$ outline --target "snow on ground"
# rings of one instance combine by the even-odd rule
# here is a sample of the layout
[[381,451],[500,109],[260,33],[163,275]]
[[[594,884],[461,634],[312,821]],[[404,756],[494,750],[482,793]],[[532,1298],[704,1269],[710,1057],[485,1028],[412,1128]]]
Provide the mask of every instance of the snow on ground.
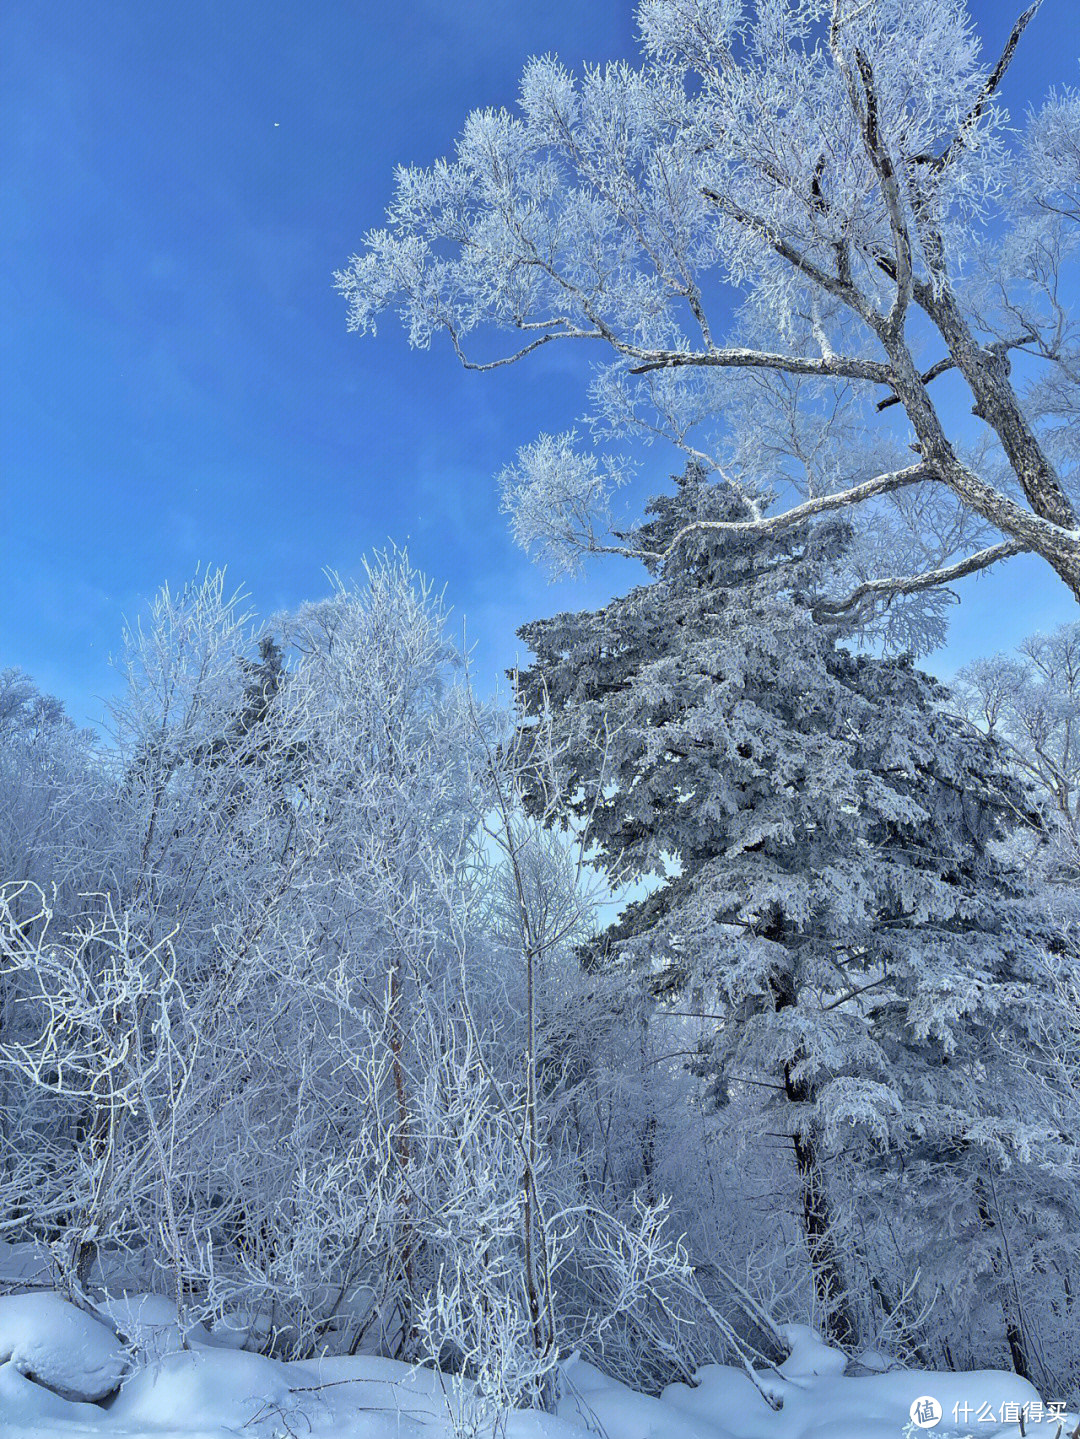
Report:
[[[238,1349],[215,1346],[195,1330],[188,1350],[168,1346],[178,1338],[174,1308],[159,1296],[139,1296],[109,1302],[109,1315],[119,1327],[139,1327],[141,1359],[112,1394],[127,1361],[110,1330],[54,1295],[38,1293],[0,1298],[0,1439],[302,1439],[483,1439],[454,1381],[435,1372],[372,1356],[340,1357],[286,1363]],[[846,1375],[844,1358],[800,1326],[788,1327],[791,1356],[763,1381],[781,1408],[771,1408],[743,1371],[712,1365],[700,1370],[695,1387],[674,1383],[658,1398],[634,1392],[576,1358],[565,1365],[558,1416],[514,1411],[505,1424],[505,1439],[915,1439],[919,1436],[1020,1436],[1019,1411],[1026,1405],[1028,1439],[1058,1439],[1059,1421],[1046,1418],[1048,1400],[1014,1375],[995,1372],[948,1374],[908,1371]],[[1080,1422],[1073,1414],[1060,1427],[1062,1439]],[[100,1403],[82,1402],[90,1392],[111,1395]]]
[[24,1242],[13,1244],[0,1238],[0,1275],[6,1283],[30,1285],[42,1284],[47,1285],[55,1283],[54,1264],[52,1257],[45,1246],[36,1242]]
[[0,1297],[0,1366],[9,1366],[65,1399],[96,1401],[113,1392],[129,1366],[128,1354],[112,1330],[54,1294],[39,1292]]

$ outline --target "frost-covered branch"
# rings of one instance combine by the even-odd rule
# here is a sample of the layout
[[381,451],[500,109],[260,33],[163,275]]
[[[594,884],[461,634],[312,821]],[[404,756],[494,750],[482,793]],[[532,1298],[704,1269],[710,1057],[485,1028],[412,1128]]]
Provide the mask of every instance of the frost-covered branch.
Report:
[[[996,92],[1038,6],[1023,11],[996,63],[983,63],[964,0],[905,0],[895,5],[714,5],[711,0],[644,0],[640,7],[643,63],[588,70],[578,79],[549,56],[526,66],[517,111],[481,111],[468,117],[453,161],[400,171],[388,228],[374,232],[337,278],[354,328],[369,331],[387,308],[399,308],[417,346],[444,329],[469,367],[508,363],[484,358],[485,335],[530,334],[514,360],[555,337],[587,339],[610,355],[608,378],[594,388],[593,437],[663,435],[686,452],[721,455],[724,474],[751,499],[765,486],[784,496],[787,476],[743,469],[737,462],[773,424],[765,376],[807,382],[792,417],[798,437],[819,433],[844,389],[863,420],[821,486],[854,506],[883,449],[911,446],[921,455],[927,481],[1019,549],[1039,555],[1080,595],[1080,537],[1068,427],[1052,420],[1076,409],[1077,365],[1066,300],[1076,256],[1076,191],[1080,101],[1072,91],[1054,93],[1018,136],[1009,129]],[[1005,455],[1006,472],[965,463],[958,425],[931,398],[930,385],[945,371],[959,372],[986,433]],[[737,322],[720,336],[713,311],[727,290],[738,296]],[[1012,374],[1007,357],[1019,347],[1036,359],[1036,373]],[[584,552],[622,552],[600,533],[585,536]],[[927,576],[963,557],[960,550],[924,567]],[[914,526],[901,542],[912,549],[924,538]],[[882,552],[883,578],[897,568]],[[661,376],[662,394],[642,383]],[[929,369],[918,357],[941,353]]]
[[980,551],[955,564],[916,575],[885,577],[866,582],[842,599],[822,599],[815,604],[815,613],[822,617],[835,617],[849,614],[867,603],[889,602],[897,596],[917,593],[922,590],[940,588],[966,576],[983,570],[1003,559],[1023,552],[1023,546],[1013,541],[1005,541]]

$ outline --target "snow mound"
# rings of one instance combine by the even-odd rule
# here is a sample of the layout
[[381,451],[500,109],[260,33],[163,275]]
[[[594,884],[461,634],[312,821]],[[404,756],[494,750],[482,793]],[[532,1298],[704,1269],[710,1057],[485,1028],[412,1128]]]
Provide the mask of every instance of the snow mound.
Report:
[[221,1428],[257,1433],[260,1418],[279,1420],[296,1408],[284,1364],[254,1353],[230,1349],[201,1349],[170,1354],[131,1375],[110,1407],[109,1420],[124,1432],[146,1427],[182,1426],[208,1420]]
[[663,1390],[661,1399],[664,1404],[682,1413],[715,1425],[726,1421],[736,1425],[756,1422],[767,1426],[774,1412],[746,1374],[734,1368],[710,1364],[697,1371],[695,1387],[682,1383],[673,1383]]
[[[1006,1404],[1024,1406],[1040,1399],[1034,1387],[1014,1374],[992,1371],[943,1373],[908,1370],[852,1377],[839,1374],[774,1377],[767,1386],[783,1406],[774,1413],[750,1401],[751,1388],[737,1370],[711,1365],[698,1373],[698,1388],[686,1391],[698,1415],[710,1415],[716,1424],[726,1426],[737,1439],[902,1439],[906,1432],[923,1433],[911,1425],[911,1406],[924,1395],[935,1398],[942,1416],[930,1431],[934,1439],[979,1434],[989,1439],[1019,1435],[1018,1425],[999,1422]],[[672,1403],[676,1385],[664,1392],[665,1401]],[[803,1354],[817,1362],[809,1345]],[[988,1418],[977,1418],[981,1409]]]
[[856,1357],[854,1364],[864,1371],[875,1373],[884,1373],[899,1367],[893,1357],[884,1351],[872,1348],[865,1351]]
[[[741,1431],[725,1426],[725,1399],[711,1393],[702,1404],[670,1402],[674,1391],[684,1396],[698,1396],[702,1391],[681,1385],[670,1385],[660,1399],[640,1393],[603,1374],[585,1361],[575,1359],[562,1367],[564,1390],[558,1406],[559,1417],[609,1439],[740,1439]],[[765,1414],[772,1412],[748,1382],[747,1387]],[[735,1370],[723,1370],[724,1375],[736,1375]],[[710,1366],[719,1375],[721,1366]]]
[[26,1378],[9,1362],[0,1364],[0,1435],[7,1439],[9,1434],[24,1433],[35,1436],[54,1436],[76,1425],[80,1434],[96,1433],[104,1414],[96,1405],[66,1400]]
[[94,1401],[114,1392],[128,1367],[128,1356],[114,1333],[104,1324],[52,1293],[25,1293],[0,1298],[0,1364],[10,1363],[16,1371],[67,1400]]
[[779,1326],[781,1335],[790,1347],[790,1354],[779,1366],[779,1372],[787,1379],[796,1380],[804,1378],[838,1376],[844,1373],[848,1363],[847,1356],[842,1352],[824,1343],[814,1331],[803,1325],[791,1323]]

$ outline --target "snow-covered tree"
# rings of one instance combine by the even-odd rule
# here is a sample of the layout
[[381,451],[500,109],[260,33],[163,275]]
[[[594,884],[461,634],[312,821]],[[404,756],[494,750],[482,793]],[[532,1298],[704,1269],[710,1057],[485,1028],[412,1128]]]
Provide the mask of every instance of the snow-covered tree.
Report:
[[1080,623],[1065,624],[1050,634],[1036,633],[1021,643],[1013,657],[1002,654],[972,662],[959,670],[952,690],[960,711],[972,722],[1007,745],[1012,758],[1044,796],[1059,822],[1058,833],[1065,871],[1074,875],[1080,855]]
[[[556,775],[552,757],[535,738],[515,744],[515,717],[472,698],[447,635],[444,604],[401,554],[374,559],[361,579],[256,631],[217,571],[153,602],[147,622],[129,628],[121,664],[129,684],[115,706],[116,751],[100,778],[102,823],[72,828],[68,848],[95,886],[49,885],[50,849],[0,887],[0,987],[17,998],[0,1036],[0,1235],[37,1244],[69,1297],[91,1309],[106,1289],[165,1290],[174,1298],[181,1334],[199,1319],[229,1327],[236,1341],[288,1356],[361,1348],[440,1363],[464,1377],[456,1399],[487,1416],[516,1402],[551,1403],[559,1362],[578,1348],[630,1379],[690,1378],[695,1362],[784,1352],[777,1328],[756,1325],[753,1351],[699,1284],[658,1191],[639,1198],[635,1174],[620,1165],[620,1018],[606,987],[583,973],[572,947],[592,930],[580,854],[521,811],[523,776]],[[32,781],[36,750],[11,773]],[[34,709],[22,681],[12,711]]]
[[[833,1205],[841,1162],[897,1185],[893,1208],[923,1212],[946,1192],[954,1263],[1002,1245],[986,1192],[1039,1148],[1038,1128],[1014,1102],[1007,1076],[1009,1047],[1022,1052],[1037,1031],[1048,941],[1024,870],[996,846],[1020,813],[1037,820],[1036,806],[996,743],[948,713],[944,689],[903,659],[885,660],[843,648],[844,626],[815,617],[816,598],[848,539],[845,526],[785,527],[764,537],[715,527],[740,523],[753,503],[691,464],[672,497],[655,498],[631,542],[654,559],[651,581],[592,613],[562,614],[521,628],[536,661],[516,678],[524,715],[552,714],[562,760],[562,818],[585,821],[602,862],[651,878],[656,887],[601,936],[598,952],[643,977],[658,1003],[713,1014],[692,1063],[722,1105],[752,1084],[771,1084],[795,1160],[801,1221],[818,1296],[833,1340],[852,1344],[860,1325]],[[1004,1276],[990,1257],[1000,1324],[1018,1370],[1032,1365]],[[865,1239],[871,1269],[888,1270],[885,1223]],[[600,734],[606,737],[604,773],[595,762]]]
[[[644,61],[570,73],[552,56],[531,60],[523,74],[518,111],[477,110],[468,117],[453,156],[428,168],[402,166],[386,221],[338,276],[353,330],[372,331],[383,311],[398,310],[416,347],[444,333],[466,367],[482,371],[520,360],[552,342],[583,342],[598,365],[590,390],[590,422],[596,446],[627,436],[662,437],[721,472],[751,501],[722,522],[761,540],[818,512],[871,505],[874,512],[830,600],[867,618],[883,598],[900,644],[929,643],[940,626],[940,602],[908,599],[1020,551],[1034,551],[1080,596],[1074,433],[1080,356],[1064,272],[1076,256],[1080,96],[1060,89],[1014,133],[997,93],[1037,5],[1020,15],[999,58],[986,62],[965,0],[643,0],[637,11]],[[565,566],[583,551],[621,548],[601,522],[618,459],[563,436],[523,447],[515,496],[519,535]],[[949,371],[979,424],[956,423]],[[774,514],[761,509],[755,487],[763,475],[773,487]]]
[[[48,885],[56,904],[71,914],[78,906],[78,894],[98,881],[102,843],[108,831],[109,770],[94,734],[76,728],[57,699],[45,694],[21,671],[10,669],[0,673],[0,882],[14,882],[5,916],[11,926],[33,926],[38,907],[32,885]],[[0,1070],[0,1234],[18,1222],[29,1195],[33,1194],[41,1226],[46,1232],[71,1202],[58,1194],[50,1176],[65,1166],[57,1151],[64,1149],[67,1137],[49,1129],[50,1117],[40,1099],[18,1076]],[[26,1039],[34,986],[27,976],[11,972],[0,956],[0,1045]]]
[[0,671],[0,873],[9,879],[32,879],[78,887],[90,878],[79,862],[93,846],[92,832],[101,822],[101,798],[106,785],[106,769],[99,741],[91,730],[78,730],[56,698],[41,693],[30,678],[17,669]]

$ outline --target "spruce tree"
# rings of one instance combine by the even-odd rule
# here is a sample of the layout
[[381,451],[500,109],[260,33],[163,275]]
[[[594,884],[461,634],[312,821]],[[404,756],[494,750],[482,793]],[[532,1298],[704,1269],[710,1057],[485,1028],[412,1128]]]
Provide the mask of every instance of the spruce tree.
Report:
[[[659,883],[603,935],[592,962],[622,963],[642,977],[659,1003],[696,994],[719,1016],[695,1065],[720,1104],[732,1096],[730,1073],[767,1075],[775,1086],[795,1160],[803,1232],[830,1340],[854,1344],[858,1326],[832,1221],[829,1152],[882,1175],[899,1159],[919,1175],[927,1202],[951,1176],[969,1200],[968,1233],[993,1246],[994,1219],[981,1175],[1009,1167],[1032,1143],[1006,1081],[1010,1046],[1022,1046],[1035,1031],[1047,943],[1026,874],[1002,843],[1019,821],[1039,823],[1032,801],[996,744],[948,714],[943,687],[907,660],[852,652],[843,627],[814,614],[850,536],[836,522],[744,540],[687,523],[750,518],[747,500],[691,464],[671,495],[651,500],[633,548],[655,554],[649,582],[595,612],[565,613],[520,629],[536,659],[515,677],[524,723],[547,709],[560,737],[567,822],[588,822],[601,864]],[[1021,1320],[1003,1298],[1007,1341],[1016,1369],[1028,1371]]]

